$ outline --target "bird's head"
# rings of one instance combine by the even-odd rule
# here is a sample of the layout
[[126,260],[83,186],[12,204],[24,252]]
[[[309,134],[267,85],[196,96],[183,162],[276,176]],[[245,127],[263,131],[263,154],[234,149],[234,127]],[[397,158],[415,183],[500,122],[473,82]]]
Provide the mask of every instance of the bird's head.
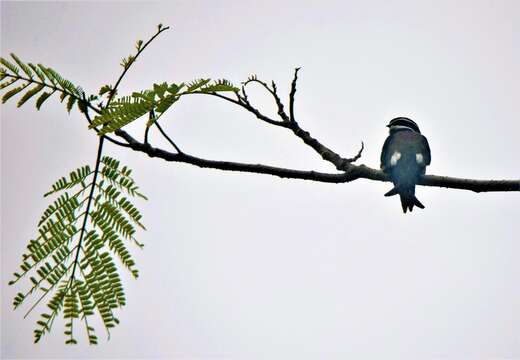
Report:
[[420,130],[417,124],[412,120],[406,117],[397,117],[393,119],[392,119],[387,126],[388,127],[390,132],[394,132],[398,130],[402,130],[406,129],[414,131],[420,134]]

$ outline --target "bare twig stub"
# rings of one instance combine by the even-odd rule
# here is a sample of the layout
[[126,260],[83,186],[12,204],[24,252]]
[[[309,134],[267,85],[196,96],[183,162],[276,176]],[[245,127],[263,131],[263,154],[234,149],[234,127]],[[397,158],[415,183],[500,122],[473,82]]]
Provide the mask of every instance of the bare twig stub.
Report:
[[292,81],[290,94],[289,97],[290,121],[295,121],[294,110],[294,104],[296,89],[296,85],[298,77],[298,71],[301,69],[298,67],[299,68],[295,68],[293,81]]

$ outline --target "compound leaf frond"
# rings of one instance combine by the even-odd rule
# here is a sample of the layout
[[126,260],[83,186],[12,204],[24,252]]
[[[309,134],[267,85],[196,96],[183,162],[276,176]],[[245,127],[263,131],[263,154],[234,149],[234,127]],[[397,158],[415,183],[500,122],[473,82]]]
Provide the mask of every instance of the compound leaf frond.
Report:
[[13,300],[13,307],[18,308],[32,295],[39,293],[39,297],[27,312],[27,316],[46,297],[49,311],[42,313],[36,323],[34,334],[35,343],[40,341],[44,334],[50,332],[54,320],[62,313],[65,323],[66,344],[78,344],[75,335],[80,323],[85,330],[90,344],[97,344],[97,337],[89,319],[98,314],[105,328],[110,336],[110,329],[118,324],[119,320],[114,316],[115,309],[125,306],[126,298],[118,268],[112,258],[117,257],[123,267],[127,268],[133,277],[137,278],[138,270],[127,246],[129,239],[141,246],[134,238],[136,231],[134,223],[144,228],[140,223],[141,215],[127,197],[122,196],[122,191],[131,196],[137,196],[137,186],[130,176],[131,170],[115,159],[105,156],[96,168],[98,177],[89,165],[82,166],[56,181],[45,195],[58,194],[56,198],[44,211],[38,224],[38,237],[29,241],[26,252],[23,256],[19,271],[9,283],[11,286],[26,277],[30,282],[27,291],[18,293]]
[[68,97],[67,110],[70,112],[75,102],[83,99],[85,95],[82,89],[63,77],[57,72],[51,68],[40,64],[24,63],[16,54],[10,54],[15,64],[0,56],[0,62],[3,67],[0,70],[0,90],[8,87],[18,81],[26,81],[23,85],[12,89],[6,92],[2,98],[3,104],[12,97],[25,89],[30,85],[35,85],[25,93],[18,102],[17,105],[19,107],[26,103],[28,100],[46,88],[50,90],[41,94],[36,101],[36,108],[39,110],[43,103],[55,92],[59,92],[61,101]]

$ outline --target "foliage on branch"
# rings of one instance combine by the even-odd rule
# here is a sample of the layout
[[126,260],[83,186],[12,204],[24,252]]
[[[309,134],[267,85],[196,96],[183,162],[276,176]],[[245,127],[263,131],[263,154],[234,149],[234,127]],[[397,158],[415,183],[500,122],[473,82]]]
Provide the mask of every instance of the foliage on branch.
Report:
[[[131,93],[133,95],[117,98],[97,116],[93,120],[88,128],[103,127],[98,133],[101,136],[115,131],[148,114],[153,111],[156,115],[148,121],[147,126],[151,126],[156,121],[175,103],[183,96],[196,93],[208,94],[226,92],[232,92],[236,93],[240,90],[225,79],[213,81],[210,79],[198,79],[187,84],[183,83],[178,84],[174,83],[169,84],[165,82],[160,84],[154,84],[152,89]],[[99,93],[102,94],[112,91],[106,85],[100,89]]]
[[[39,110],[45,101],[52,95],[59,92],[61,102],[67,99],[66,106],[69,113],[76,103],[82,112],[83,110],[81,102],[85,95],[82,89],[63,77],[53,69],[40,64],[24,63],[19,57],[14,54],[10,54],[15,64],[0,56],[0,62],[3,67],[0,67],[0,89],[10,89],[2,96],[2,103],[6,102],[14,96],[18,94],[23,94],[17,102],[17,106],[20,107],[25,104],[28,100],[39,94],[36,100],[36,108]],[[90,97],[89,100],[92,101],[97,97]],[[20,86],[14,87],[15,84]]]
[[38,224],[38,235],[29,242],[26,253],[22,257],[21,271],[13,273],[14,279],[9,282],[10,286],[25,278],[29,278],[30,282],[28,290],[23,293],[19,292],[12,303],[15,309],[22,305],[28,297],[39,295],[37,300],[27,312],[26,317],[44,299],[54,294],[47,302],[48,311],[41,314],[34,332],[37,343],[46,332],[49,332],[56,317],[62,312],[66,322],[67,343],[73,344],[77,342],[74,331],[76,322],[83,322],[90,344],[98,343],[94,328],[89,325],[89,318],[98,312],[108,333],[119,321],[113,312],[126,304],[124,290],[113,257],[118,258],[121,264],[129,270],[134,278],[138,278],[138,271],[127,247],[130,242],[142,247],[135,237],[137,227],[144,229],[141,219],[141,215],[128,197],[139,197],[145,199],[132,178],[130,169],[120,165],[119,161],[106,156],[101,159],[96,171],[87,165],[77,169],[65,177],[60,178],[44,196],[59,195],[44,211]]

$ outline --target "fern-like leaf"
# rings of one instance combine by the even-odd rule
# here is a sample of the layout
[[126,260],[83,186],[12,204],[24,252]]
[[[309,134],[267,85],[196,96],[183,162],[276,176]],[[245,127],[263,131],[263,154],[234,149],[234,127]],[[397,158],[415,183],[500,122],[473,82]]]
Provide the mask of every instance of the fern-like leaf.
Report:
[[93,173],[89,166],[87,165],[77,169],[69,174],[69,179],[63,177],[56,181],[52,186],[52,190],[44,194],[44,197],[59,191],[70,188],[80,183],[84,189],[86,187],[85,182],[86,178]]
[[18,107],[22,106],[31,98],[46,88],[50,90],[43,93],[37,98],[36,107],[39,110],[44,102],[52,95],[56,92],[60,93],[60,100],[64,101],[68,96],[67,109],[70,112],[74,104],[80,100],[85,96],[82,89],[63,77],[54,70],[41,64],[35,65],[31,63],[24,63],[16,54],[10,54],[15,64],[2,57],[0,63],[3,67],[0,68],[0,90],[4,89],[18,81],[24,81],[24,84],[16,88],[12,88],[3,95],[2,102],[4,103],[17,94],[24,91],[29,85],[35,85],[25,92],[17,103]]
[[34,330],[35,342],[40,341],[44,334],[50,332],[54,320],[62,313],[65,321],[66,344],[74,344],[78,342],[75,335],[80,326],[85,329],[90,344],[97,344],[97,337],[89,320],[98,313],[109,335],[111,328],[120,323],[113,312],[127,303],[122,283],[114,257],[118,259],[121,265],[129,270],[133,277],[138,277],[138,271],[128,248],[128,241],[143,246],[134,239],[136,232],[135,225],[144,228],[141,223],[141,214],[128,198],[141,195],[131,176],[131,170],[125,166],[121,166],[118,160],[108,157],[102,157],[93,172],[88,165],[79,168],[55,182],[45,196],[60,193],[57,197],[44,211],[38,224],[38,236],[28,242],[26,254],[23,254],[19,272],[14,273],[14,279],[8,283],[12,285],[25,278],[29,280],[28,290],[16,294],[12,305],[17,308],[33,295],[38,294],[38,298],[26,313],[29,314],[43,299],[48,298],[47,306],[49,311],[41,314]]
[[[164,83],[158,84],[154,84],[152,89],[132,93],[132,96],[126,96],[116,99],[112,103],[109,108],[104,110],[102,114],[95,117],[89,128],[95,128],[102,126],[101,130],[97,134],[101,136],[115,131],[125,126],[149,113],[153,112],[156,116],[150,116],[147,122],[148,128],[156,121],[174,104],[184,95],[199,93],[213,94],[221,92],[237,92],[240,90],[229,81],[224,79],[211,82],[211,79],[197,79],[185,85],[184,83],[178,84],[170,84]],[[110,90],[108,86],[101,87],[100,93],[104,94]]]
[[153,99],[147,99],[142,93],[140,97],[135,96],[129,97],[125,97],[113,102],[109,108],[104,111],[101,115],[95,117],[89,127],[92,128],[103,125],[98,134],[101,136],[114,131],[130,123],[148,113],[154,108],[155,104]]

